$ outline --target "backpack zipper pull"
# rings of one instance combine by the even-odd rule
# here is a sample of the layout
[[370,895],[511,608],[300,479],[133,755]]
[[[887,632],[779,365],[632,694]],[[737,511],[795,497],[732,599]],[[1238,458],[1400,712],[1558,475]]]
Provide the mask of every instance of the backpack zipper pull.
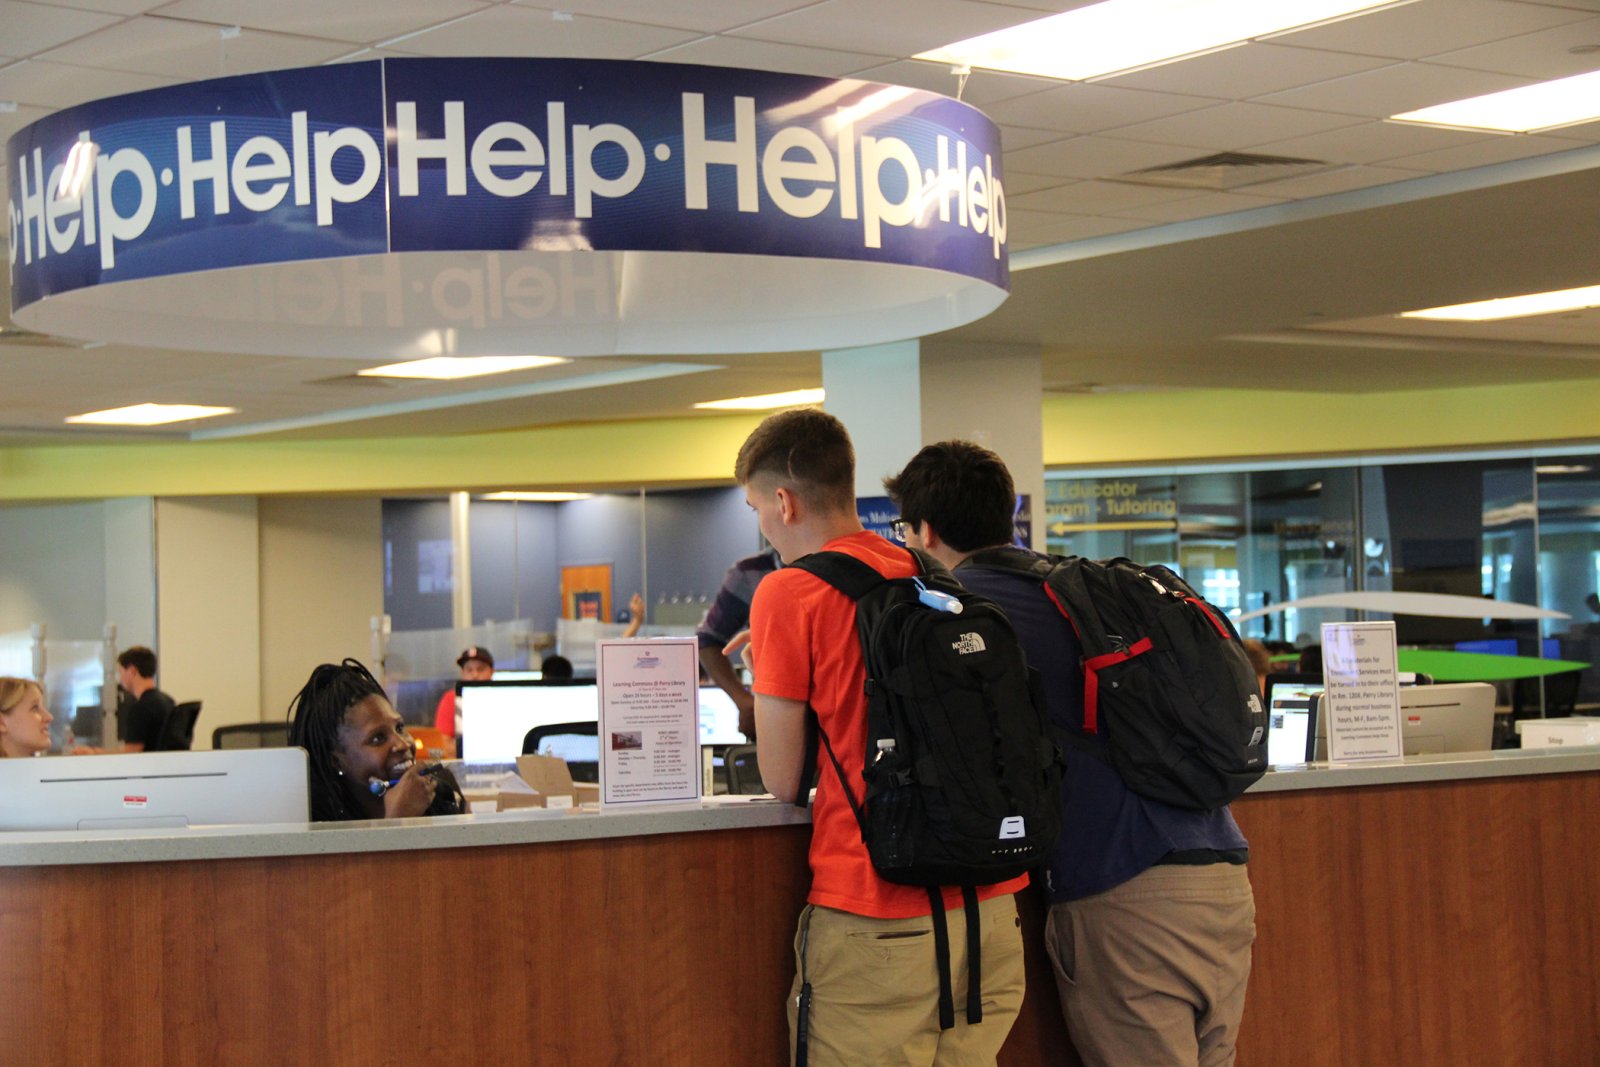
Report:
[[928,589],[920,578],[912,578],[919,592],[918,597],[919,601],[930,608],[955,614],[960,614],[963,610],[964,606],[958,598],[950,594],[935,590]]

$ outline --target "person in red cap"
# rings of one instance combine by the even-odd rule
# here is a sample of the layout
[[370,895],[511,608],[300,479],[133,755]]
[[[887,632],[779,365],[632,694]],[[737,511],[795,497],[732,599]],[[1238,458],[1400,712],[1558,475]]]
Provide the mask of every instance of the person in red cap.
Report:
[[[464,681],[486,681],[491,679],[494,671],[494,658],[488,650],[475,646],[466,649],[456,661],[460,671],[460,679]],[[442,695],[436,710],[435,728],[452,738],[458,735],[458,724],[455,687],[451,686]]]

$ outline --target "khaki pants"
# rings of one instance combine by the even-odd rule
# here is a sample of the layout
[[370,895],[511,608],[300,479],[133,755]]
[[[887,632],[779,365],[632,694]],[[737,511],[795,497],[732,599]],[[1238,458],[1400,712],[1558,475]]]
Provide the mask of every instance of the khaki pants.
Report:
[[1046,927],[1046,945],[1053,964],[1062,1008],[1073,1041],[1086,1067],[1223,1067],[1233,1064],[1255,934],[1253,897],[1246,866],[1220,863],[1206,866],[1155,866],[1108,892],[1051,907]]
[[801,914],[795,944],[797,972],[788,1004],[792,1064],[802,970],[812,987],[808,1026],[809,1067],[992,1067],[1020,1008],[1024,990],[1023,950],[1014,897],[1005,895],[982,902],[978,911],[983,928],[980,959],[983,1020],[975,1026],[966,1021],[967,962],[965,913],[959,908],[947,912],[956,1026],[941,1032],[938,1019],[938,978],[931,918],[875,919],[808,905]]

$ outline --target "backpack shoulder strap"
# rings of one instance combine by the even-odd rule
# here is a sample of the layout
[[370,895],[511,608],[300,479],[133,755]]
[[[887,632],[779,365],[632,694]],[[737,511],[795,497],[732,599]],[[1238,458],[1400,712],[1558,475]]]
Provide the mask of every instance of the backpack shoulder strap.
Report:
[[[873,589],[887,580],[872,566],[847,553],[829,550],[823,550],[801,557],[788,566],[803,570],[816,576],[857,602]],[[948,571],[936,558],[922,550],[907,548],[917,566],[919,575],[948,575]]]

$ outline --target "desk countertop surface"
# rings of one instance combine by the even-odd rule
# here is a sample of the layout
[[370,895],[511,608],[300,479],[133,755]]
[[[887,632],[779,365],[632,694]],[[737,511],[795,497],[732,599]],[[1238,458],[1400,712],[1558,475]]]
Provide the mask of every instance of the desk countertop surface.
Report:
[[[806,824],[809,813],[769,798],[715,797],[698,803],[635,809],[551,811],[532,808],[493,813],[375,822],[198,827],[179,829],[25,832],[0,832],[0,868],[138,862],[160,862],[513,845]],[[1246,795],[1329,788],[1347,788],[1600,771],[1600,747],[1406,757],[1398,761],[1338,765],[1316,764],[1278,769],[1265,775]]]

